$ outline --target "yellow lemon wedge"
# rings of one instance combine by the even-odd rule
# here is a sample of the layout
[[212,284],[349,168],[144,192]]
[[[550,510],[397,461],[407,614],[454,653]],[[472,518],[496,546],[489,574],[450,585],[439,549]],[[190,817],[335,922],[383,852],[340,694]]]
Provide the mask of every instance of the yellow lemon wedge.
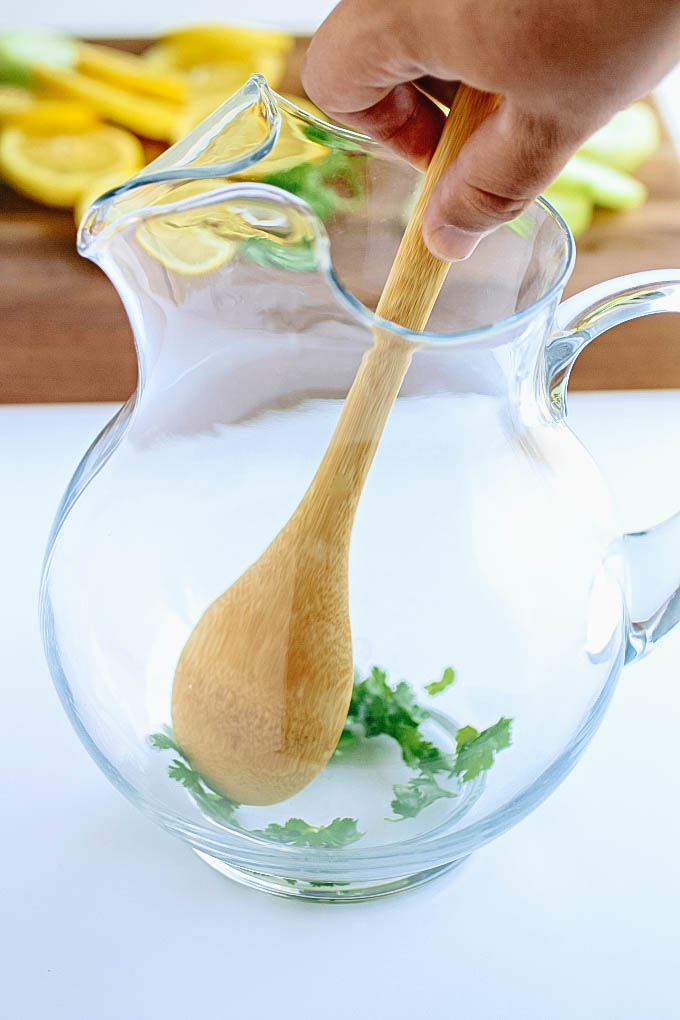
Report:
[[152,140],[166,141],[181,105],[177,103],[140,95],[73,70],[38,64],[32,67],[32,82],[49,97],[79,102],[89,105],[104,119],[113,121],[120,126]]
[[191,225],[184,223],[181,215],[157,218],[142,222],[137,228],[135,235],[140,245],[158,262],[166,268],[183,276],[198,276],[215,270],[233,257],[237,247],[237,242],[223,238],[210,229],[195,224]]
[[[238,245],[238,237],[244,235],[237,229],[235,236],[226,237],[215,228],[222,218],[213,211],[200,207],[151,218],[140,223],[135,232],[137,240],[147,253],[167,269],[183,276],[197,276],[214,271],[233,257]],[[160,202],[170,199],[174,203],[215,190],[220,182],[216,178],[183,182],[173,187],[171,195],[160,197]]]
[[201,92],[216,91],[228,85],[228,90],[224,92],[223,99],[228,98],[232,93],[245,84],[252,74],[261,73],[272,88],[277,88],[282,80],[285,72],[287,60],[286,55],[275,51],[263,50],[226,59],[210,59],[207,55],[193,63],[188,64],[176,58],[172,49],[167,47],[161,47],[146,58],[156,74],[165,74],[184,75],[186,83],[186,100]]
[[107,46],[90,44],[79,42],[77,48],[76,69],[88,76],[108,82],[118,87],[158,99],[181,102],[186,98],[187,85],[184,75],[155,69],[151,64],[138,55],[121,51]]
[[141,144],[137,138],[125,130],[107,125],[101,125],[90,130],[73,133],[33,134],[15,126],[6,127],[0,135],[0,172],[13,187],[34,200],[56,207],[72,207],[94,180],[113,172],[130,176],[144,164],[144,154]]
[[204,24],[185,27],[164,33],[158,42],[144,52],[144,56],[158,67],[185,69],[202,64],[249,61],[265,52],[274,53],[285,56],[294,46],[294,38],[289,33],[273,30],[221,24]]
[[0,124],[6,123],[8,119],[26,110],[32,106],[34,102],[33,94],[27,89],[20,86],[10,85],[0,85]]
[[200,46],[213,46],[222,50],[226,48],[241,51],[249,47],[258,48],[265,46],[269,48],[287,50],[292,46],[294,40],[290,33],[277,29],[221,23],[200,23],[167,30],[160,35],[161,40]]
[[186,103],[206,94],[219,96],[219,102],[223,102],[244,86],[254,73],[261,73],[271,87],[275,87],[282,76],[283,71],[279,55],[274,53],[264,53],[260,59],[198,64],[186,72],[187,88]]
[[[146,219],[136,227],[136,237],[140,245],[159,263],[182,276],[196,276],[213,271],[232,259],[242,242],[255,242],[279,250],[289,249],[314,239],[307,216],[297,210],[273,211],[270,203],[218,194],[208,204],[178,210]],[[184,182],[158,198],[160,202],[178,202],[191,197],[220,189],[226,183],[224,178]]]
[[33,98],[29,104],[6,114],[0,118],[3,124],[16,126],[31,134],[75,133],[90,130],[97,126],[100,122],[96,112],[85,104],[64,100]]

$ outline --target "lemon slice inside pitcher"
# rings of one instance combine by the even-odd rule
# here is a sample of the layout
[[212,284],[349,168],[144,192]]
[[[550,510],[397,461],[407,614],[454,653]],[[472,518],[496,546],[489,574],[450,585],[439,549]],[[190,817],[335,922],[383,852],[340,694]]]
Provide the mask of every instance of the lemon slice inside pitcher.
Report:
[[154,259],[168,269],[184,276],[196,276],[213,271],[232,258],[237,248],[237,242],[225,239],[208,229],[203,229],[197,226],[187,230],[182,223],[169,218],[156,221],[143,222],[137,229],[136,236],[139,243]]
[[[312,241],[312,231],[306,215],[302,211],[289,209],[273,213],[270,205],[252,200],[233,200],[227,197],[208,205],[182,209],[145,220],[138,225],[135,232],[136,239],[146,252],[166,268],[184,276],[196,276],[213,271],[232,259],[242,245],[253,241],[283,250],[295,249]],[[177,202],[215,191],[226,179],[186,181],[172,189],[172,201]]]
[[[166,268],[183,276],[196,276],[213,271],[232,258],[238,246],[239,234],[246,237],[242,224],[235,221],[230,225],[237,236],[224,236],[226,231],[216,229],[215,217],[209,219],[206,210],[200,208],[181,211],[168,215],[143,221],[137,228],[135,234],[137,240],[147,253]],[[173,190],[173,201],[179,201],[214,190],[217,182],[209,180],[197,180],[183,183]]]

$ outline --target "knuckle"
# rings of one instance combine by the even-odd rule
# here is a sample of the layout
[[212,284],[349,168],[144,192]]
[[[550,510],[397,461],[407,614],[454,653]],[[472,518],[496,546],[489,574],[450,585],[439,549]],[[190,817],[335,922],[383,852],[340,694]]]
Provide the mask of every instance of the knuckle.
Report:
[[473,185],[467,185],[463,191],[462,197],[467,210],[474,221],[482,220],[501,224],[520,214],[531,204],[532,198],[515,198],[494,193]]

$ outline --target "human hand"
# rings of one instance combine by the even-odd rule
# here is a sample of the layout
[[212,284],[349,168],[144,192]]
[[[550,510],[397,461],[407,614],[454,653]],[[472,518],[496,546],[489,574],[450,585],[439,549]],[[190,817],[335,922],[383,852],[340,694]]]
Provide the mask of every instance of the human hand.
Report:
[[449,105],[459,81],[504,96],[501,105],[468,140],[457,159],[441,177],[428,204],[423,230],[426,242],[435,255],[452,260],[468,257],[483,234],[518,215],[556,177],[579,145],[617,111],[648,92],[680,57],[680,3],[673,0],[429,0],[342,0],[317,32],[307,53],[302,78],[307,93],[328,115],[374,137],[417,166],[425,168],[436,146],[445,116],[429,95]]

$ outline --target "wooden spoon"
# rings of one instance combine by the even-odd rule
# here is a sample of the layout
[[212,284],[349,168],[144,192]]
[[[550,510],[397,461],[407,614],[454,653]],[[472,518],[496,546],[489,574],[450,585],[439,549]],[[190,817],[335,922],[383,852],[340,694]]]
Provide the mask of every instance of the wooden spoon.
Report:
[[[373,346],[364,356],[321,464],[295,513],[258,560],[203,613],[181,653],[174,678],[172,716],[175,737],[182,751],[213,788],[239,803],[268,804],[286,799],[307,785],[326,765],[336,746],[346,718],[353,686],[353,659],[349,619],[348,560],[352,526],[361,491],[388,416],[418,343],[375,327]],[[498,97],[460,86],[381,296],[376,314],[416,332],[424,329],[450,265],[434,257],[424,245],[421,229],[425,207],[436,181],[470,135],[497,104]]]

